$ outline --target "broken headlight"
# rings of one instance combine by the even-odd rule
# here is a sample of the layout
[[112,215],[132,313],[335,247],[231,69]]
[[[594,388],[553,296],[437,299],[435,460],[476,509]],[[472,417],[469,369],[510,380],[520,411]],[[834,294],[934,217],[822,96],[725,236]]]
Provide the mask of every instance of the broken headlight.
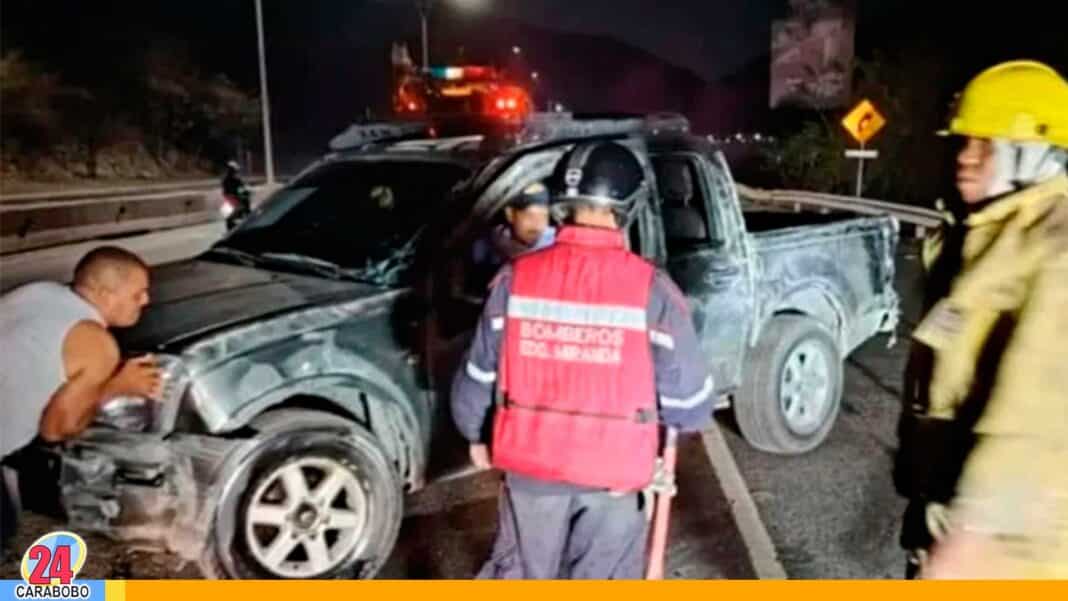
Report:
[[101,406],[95,419],[94,424],[132,432],[146,432],[169,433],[173,428],[181,403],[189,382],[189,376],[180,358],[172,355],[156,355],[157,364],[162,370],[163,383],[162,392],[159,399],[149,399],[137,396],[117,396]]

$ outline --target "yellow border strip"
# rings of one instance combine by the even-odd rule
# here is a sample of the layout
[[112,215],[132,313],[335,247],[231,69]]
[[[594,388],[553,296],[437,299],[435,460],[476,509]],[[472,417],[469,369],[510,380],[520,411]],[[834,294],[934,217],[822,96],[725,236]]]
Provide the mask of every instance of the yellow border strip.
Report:
[[105,601],[126,601],[126,588],[127,582],[123,580],[107,580],[105,583]]
[[817,598],[821,601],[900,601],[904,599],[942,601],[955,598],[976,599],[1034,598],[1039,599],[1068,598],[1068,582],[918,582],[896,581],[710,581],[610,582],[592,581],[560,582],[417,581],[130,581],[125,585],[128,601],[233,601],[241,599],[292,601],[296,599],[357,599],[375,596],[385,599],[413,598],[460,599],[469,601],[476,598],[506,595],[509,601],[532,600],[579,598],[586,601],[611,595],[614,600],[639,599],[643,601],[664,595],[691,595],[695,598],[712,594],[714,598],[751,600],[793,598]]

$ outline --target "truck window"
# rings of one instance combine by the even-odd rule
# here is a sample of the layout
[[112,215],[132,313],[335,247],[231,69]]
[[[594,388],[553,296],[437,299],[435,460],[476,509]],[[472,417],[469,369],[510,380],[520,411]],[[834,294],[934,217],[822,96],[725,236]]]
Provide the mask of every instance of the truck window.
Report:
[[633,219],[632,223],[628,226],[626,240],[627,240],[628,250],[636,254],[642,254],[646,249],[642,243],[641,221],[642,215],[640,214]]
[[721,238],[714,221],[710,221],[705,202],[705,195],[695,160],[687,156],[668,156],[653,157],[653,163],[661,205],[661,212],[667,249],[671,253],[706,247],[720,242]]
[[223,246],[251,253],[296,253],[337,263],[344,267],[357,269],[392,258],[423,230],[437,210],[449,197],[450,190],[469,175],[468,168],[457,165],[416,160],[381,161],[341,161],[324,165],[278,191],[238,229],[219,244]]

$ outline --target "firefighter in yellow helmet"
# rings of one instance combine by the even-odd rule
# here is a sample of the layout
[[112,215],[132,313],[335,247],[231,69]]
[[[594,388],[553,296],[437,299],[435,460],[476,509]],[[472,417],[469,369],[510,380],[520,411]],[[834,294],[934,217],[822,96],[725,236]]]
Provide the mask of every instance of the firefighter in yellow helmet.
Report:
[[1068,82],[1048,66],[1030,61],[1014,61],[990,68],[968,83],[947,133],[966,138],[958,159],[957,185],[963,200],[970,205],[961,253],[961,267],[946,296],[936,303],[913,332],[915,340],[932,349],[934,360],[927,392],[929,418],[955,420],[963,407],[982,397],[982,410],[972,428],[976,443],[966,460],[945,522],[945,531],[924,568],[924,578],[1068,578],[1068,176],[1065,171],[1068,145]]

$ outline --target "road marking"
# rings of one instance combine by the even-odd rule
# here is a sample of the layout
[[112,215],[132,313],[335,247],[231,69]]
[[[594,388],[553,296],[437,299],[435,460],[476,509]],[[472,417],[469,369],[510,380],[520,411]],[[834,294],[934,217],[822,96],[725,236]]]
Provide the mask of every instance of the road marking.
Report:
[[741,534],[757,577],[761,579],[786,579],[787,575],[783,566],[779,560],[771,539],[760,517],[756,506],[727,445],[717,422],[713,422],[712,426],[703,430],[701,434],[707,455],[726,496],[730,509]]

